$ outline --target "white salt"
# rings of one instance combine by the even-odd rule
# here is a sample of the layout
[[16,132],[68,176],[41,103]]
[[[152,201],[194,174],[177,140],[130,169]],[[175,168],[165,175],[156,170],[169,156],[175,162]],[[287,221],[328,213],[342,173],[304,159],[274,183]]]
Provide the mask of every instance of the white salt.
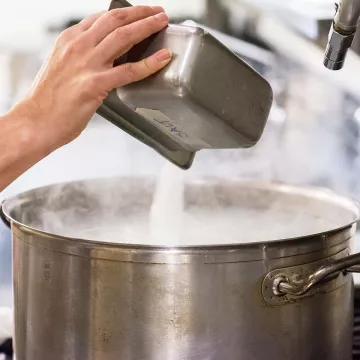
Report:
[[163,168],[158,179],[149,218],[150,240],[152,244],[175,245],[181,245],[184,208],[184,171],[167,162]]

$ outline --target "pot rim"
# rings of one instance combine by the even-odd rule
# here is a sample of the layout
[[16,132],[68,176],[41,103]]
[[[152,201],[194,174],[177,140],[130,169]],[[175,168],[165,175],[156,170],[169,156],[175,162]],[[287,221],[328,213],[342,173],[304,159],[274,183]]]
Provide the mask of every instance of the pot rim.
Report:
[[[219,183],[226,186],[245,186],[252,189],[270,189],[284,193],[289,192],[301,195],[314,196],[318,199],[328,199],[344,207],[353,212],[353,221],[347,223],[340,227],[335,228],[328,231],[304,236],[269,241],[228,244],[198,245],[186,245],[176,246],[118,243],[90,240],[59,235],[40,230],[16,220],[11,214],[12,208],[24,201],[31,194],[58,186],[119,179],[123,181],[135,181],[146,182],[144,178],[121,177],[117,178],[90,179],[65,182],[43,186],[23,192],[4,201],[1,207],[1,211],[13,228],[31,235],[35,235],[44,239],[55,240],[66,249],[68,254],[69,247],[73,248],[78,247],[92,251],[100,249],[104,250],[117,251],[121,253],[128,252],[147,254],[159,253],[166,254],[205,254],[211,250],[212,254],[219,253],[238,253],[253,250],[252,260],[260,260],[264,258],[263,254],[266,253],[266,258],[279,258],[298,255],[331,248],[342,243],[348,242],[351,237],[355,234],[356,224],[360,217],[360,202],[338,194],[329,189],[309,186],[298,186],[285,184],[278,182],[236,180],[225,180],[217,178],[208,178],[189,182],[188,185],[199,186],[214,186]],[[255,256],[256,252],[263,256]],[[154,181],[148,181],[150,185]]]

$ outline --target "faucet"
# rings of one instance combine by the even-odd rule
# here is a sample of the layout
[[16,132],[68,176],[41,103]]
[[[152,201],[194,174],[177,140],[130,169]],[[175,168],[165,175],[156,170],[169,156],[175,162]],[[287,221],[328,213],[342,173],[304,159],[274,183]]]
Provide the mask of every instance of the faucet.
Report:
[[324,61],[325,67],[331,70],[340,70],[344,65],[348,50],[352,47],[353,41],[360,23],[360,0],[340,0],[338,5],[336,3],[336,13],[330,30],[328,42],[326,49]]

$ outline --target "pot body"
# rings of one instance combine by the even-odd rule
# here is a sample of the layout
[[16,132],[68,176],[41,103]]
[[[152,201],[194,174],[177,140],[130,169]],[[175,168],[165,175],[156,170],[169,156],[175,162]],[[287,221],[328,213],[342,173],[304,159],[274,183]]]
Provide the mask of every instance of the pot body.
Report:
[[[136,216],[152,206],[154,184],[131,178],[89,181],[55,185],[30,191],[5,202],[0,213],[3,219],[11,221],[13,238],[13,265],[15,312],[15,349],[18,360],[231,360],[239,359],[254,360],[351,360],[353,310],[353,277],[341,271],[360,262],[359,255],[354,259],[349,256],[360,210],[353,202],[326,191],[305,189],[273,184],[244,183],[236,181],[200,181],[186,185],[184,193],[185,208],[213,209],[216,213],[236,208],[250,210],[251,227],[243,227],[240,217],[238,239],[235,245],[149,246],[123,243],[120,235],[117,243],[76,239],[75,230],[79,224],[107,226],[130,213]],[[248,242],[251,238],[251,228],[265,226],[264,212],[278,211],[294,214],[290,218],[306,213],[310,223],[326,219],[322,232],[312,235],[312,227],[300,221],[300,233],[308,232],[308,236],[294,237],[297,232],[293,223],[288,227],[292,238],[268,241],[275,232],[264,231],[264,242]],[[274,286],[278,278],[283,282],[277,283],[276,290],[296,288],[297,275],[307,279],[323,265],[337,266],[335,275],[322,280],[318,275],[310,290],[299,297],[283,293],[275,295]],[[266,225],[282,231],[288,224],[289,218],[277,217]],[[147,239],[137,238],[138,244],[145,244]],[[54,227],[46,221],[55,218]],[[228,234],[218,233],[219,240]]]
[[[174,250],[134,248],[130,249],[113,246],[86,245],[37,233],[13,224],[14,253],[14,275],[16,330],[16,351],[18,360],[119,360],[232,360],[236,359],[257,360],[291,359],[296,360],[351,360],[353,305],[353,285],[351,275],[342,276],[319,287],[319,291],[281,304],[271,304],[265,300],[262,291],[264,277],[273,269],[295,267],[307,271],[347,252],[354,232],[353,226],[332,235],[329,242],[336,245],[306,254],[287,256],[296,252],[299,242],[282,249],[284,256],[279,256],[280,250],[262,248],[263,257],[252,261],[247,260],[255,254],[254,248],[233,248]],[[310,248],[313,240],[301,244]]]
[[13,302],[12,289],[12,258],[11,231],[0,221],[0,307],[12,307]]

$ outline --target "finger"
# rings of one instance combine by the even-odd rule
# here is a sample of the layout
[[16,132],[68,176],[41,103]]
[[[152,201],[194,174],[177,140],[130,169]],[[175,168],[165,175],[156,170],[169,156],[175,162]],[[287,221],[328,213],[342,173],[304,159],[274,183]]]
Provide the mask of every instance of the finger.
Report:
[[165,10],[161,7],[139,6],[135,6],[127,8],[116,9],[109,11],[104,14],[93,23],[86,35],[95,47],[97,45],[111,33],[118,28],[132,23],[156,14],[163,12]]
[[90,16],[84,19],[80,22],[77,24],[70,27],[63,31],[59,37],[60,41],[67,42],[72,40],[80,35],[90,27],[91,27],[94,22],[104,14],[104,12],[100,12],[102,13],[97,13]]
[[164,68],[170,62],[172,58],[172,52],[168,49],[164,49],[141,61],[134,63],[128,63],[111,69],[106,72],[106,81],[108,85],[108,89],[111,90],[146,78]]
[[98,19],[104,16],[107,12],[108,11],[101,11],[103,12],[96,13],[87,17],[81,21],[78,25],[80,29],[80,30],[85,31],[89,29]]
[[122,55],[126,52],[133,46],[152,35],[160,31],[168,25],[169,21],[168,17],[164,12],[160,13],[119,28],[114,31],[103,40],[96,48],[97,56],[102,57],[106,61],[113,61],[118,57]]

